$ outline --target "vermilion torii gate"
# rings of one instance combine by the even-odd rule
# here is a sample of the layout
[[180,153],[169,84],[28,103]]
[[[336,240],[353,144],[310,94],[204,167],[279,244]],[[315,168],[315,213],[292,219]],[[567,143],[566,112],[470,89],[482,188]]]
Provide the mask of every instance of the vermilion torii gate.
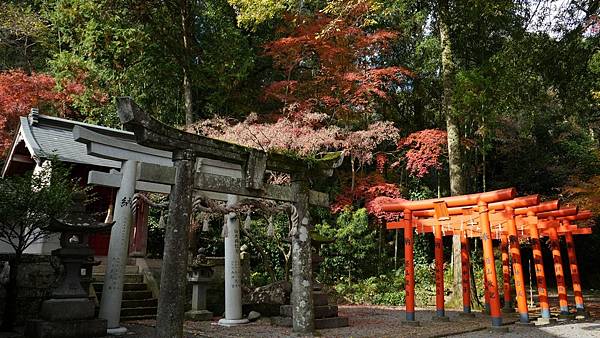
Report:
[[[415,296],[413,230],[412,212],[423,210],[437,210],[438,221],[442,218],[448,218],[448,207],[470,207],[477,206],[480,215],[484,258],[484,266],[488,287],[488,293],[490,300],[490,310],[493,327],[500,327],[502,323],[502,317],[500,311],[500,304],[494,260],[492,238],[490,224],[488,204],[513,199],[516,195],[516,188],[506,189],[483,193],[417,201],[404,201],[383,205],[382,210],[390,212],[404,212],[404,219],[400,227],[404,227],[405,247],[406,323],[419,325],[415,317]],[[439,289],[444,280],[438,282],[439,274],[436,278],[436,299],[443,299],[443,289]],[[439,309],[439,302],[436,311],[438,317],[445,317],[443,308]],[[441,248],[438,235],[436,240],[440,245],[436,244],[438,252]],[[440,234],[444,229],[436,225]],[[436,264],[440,266],[440,260],[436,260]],[[442,297],[438,296],[441,291]]]
[[421,201],[405,201],[384,206],[385,211],[404,211],[404,221],[388,223],[388,229],[405,228],[405,238],[407,323],[417,325],[414,314],[414,271],[412,245],[413,227],[416,233],[432,232],[435,238],[436,268],[436,320],[445,320],[443,285],[443,256],[442,237],[446,235],[460,234],[462,243],[461,258],[463,269],[463,309],[465,314],[470,314],[469,262],[468,237],[481,237],[483,242],[485,272],[486,300],[489,304],[493,327],[501,327],[502,321],[491,239],[498,239],[502,241],[505,302],[508,302],[506,309],[512,311],[510,293],[510,270],[508,264],[509,252],[512,259],[512,265],[518,309],[521,323],[529,322],[520,250],[519,237],[531,238],[543,323],[550,316],[539,236],[549,236],[553,250],[554,267],[557,278],[561,311],[563,315],[568,313],[566,298],[566,291],[558,241],[558,234],[564,234],[567,244],[570,266],[572,273],[576,307],[580,313],[584,311],[572,235],[591,233],[590,228],[578,228],[568,224],[571,220],[579,220],[591,217],[589,212],[577,213],[577,208],[559,209],[558,201],[540,203],[537,195],[514,198],[514,188],[485,193]]

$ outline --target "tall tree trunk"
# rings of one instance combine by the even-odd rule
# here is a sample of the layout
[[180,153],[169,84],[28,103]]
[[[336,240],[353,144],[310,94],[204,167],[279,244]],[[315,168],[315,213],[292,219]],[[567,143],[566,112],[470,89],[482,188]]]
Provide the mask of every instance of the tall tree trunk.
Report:
[[22,259],[21,254],[17,253],[14,257],[9,259],[9,268],[10,268],[8,284],[6,286],[6,295],[4,313],[2,320],[2,324],[0,328],[0,331],[5,332],[9,332],[13,331],[15,322],[17,315],[18,280],[18,269]]
[[181,63],[183,76],[182,84],[184,100],[185,120],[186,126],[190,126],[195,120],[193,102],[193,92],[191,79],[192,49],[193,30],[192,29],[192,16],[191,3],[186,0],[182,0],[180,6],[182,37],[182,44],[183,50]]
[[[453,104],[455,65],[453,58],[452,44],[450,39],[449,24],[449,9],[448,0],[438,0],[439,16],[440,41],[442,52],[441,58],[442,64],[443,98],[443,109],[446,119],[450,185],[451,195],[461,195],[465,193],[465,183],[464,175],[462,171],[462,158],[460,142],[460,131],[459,122],[454,111]],[[458,298],[462,294],[460,249],[461,245],[459,235],[455,235],[452,242],[453,282],[453,295]]]

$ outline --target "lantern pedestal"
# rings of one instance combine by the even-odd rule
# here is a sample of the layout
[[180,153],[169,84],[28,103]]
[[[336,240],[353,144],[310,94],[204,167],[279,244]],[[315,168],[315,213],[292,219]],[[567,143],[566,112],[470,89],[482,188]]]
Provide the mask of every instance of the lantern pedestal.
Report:
[[58,287],[54,290],[50,299],[43,302],[40,315],[42,320],[31,320],[27,322],[25,336],[30,337],[60,338],[75,337],[102,337],[106,336],[107,320],[94,318],[95,310],[95,305],[88,297],[87,293],[83,288],[81,284],[80,272],[83,264],[89,261],[89,256],[93,257],[93,252],[90,248],[81,246],[56,249],[51,253],[58,257],[64,266],[65,270]]
[[81,274],[87,274],[94,252],[88,245],[88,234],[109,231],[114,223],[101,223],[97,222],[85,212],[85,195],[77,192],[73,197],[73,203],[68,214],[60,219],[53,219],[48,230],[61,233],[60,240],[61,248],[52,251],[52,255],[58,257],[64,268],[59,284],[53,291],[50,299],[43,302],[40,315],[42,319],[28,321],[25,330],[25,336],[32,338],[65,338],[88,337],[105,337],[107,330],[107,320],[95,318],[95,304],[89,299],[87,290],[83,288],[82,282],[88,285],[87,281],[82,281]]
[[192,309],[186,312],[185,316],[187,320],[198,321],[210,321],[214,314],[206,309],[206,293],[208,284],[212,278],[213,270],[211,266],[203,265],[198,265],[192,267],[190,272],[188,272],[188,280],[192,285]]

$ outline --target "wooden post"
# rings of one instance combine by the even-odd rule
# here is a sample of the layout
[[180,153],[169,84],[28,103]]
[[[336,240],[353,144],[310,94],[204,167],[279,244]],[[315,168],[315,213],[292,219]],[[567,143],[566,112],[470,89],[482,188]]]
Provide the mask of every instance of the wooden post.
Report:
[[560,252],[560,243],[557,231],[553,225],[548,228],[548,235],[549,235],[556,278],[559,301],[560,311],[560,315],[569,315],[566,288],[565,284],[561,253]]
[[148,225],[149,205],[145,201],[139,200],[136,208],[133,227],[132,228],[129,251],[129,257],[145,257],[147,252],[148,229]]
[[161,285],[157,313],[156,338],[170,337],[179,338],[183,337],[184,310],[188,298],[185,292],[187,285],[188,241],[188,230],[192,209],[192,194],[194,183],[193,169],[194,171],[195,158],[192,152],[184,150],[175,150],[173,154],[174,165],[176,169],[175,183],[172,189],[169,204],[169,217],[165,234],[165,243],[161,273]]
[[412,214],[411,210],[405,209],[404,212],[404,220],[406,220],[406,226],[404,227],[405,271],[405,287],[406,309],[406,322],[410,325],[419,325],[415,317],[415,292],[414,259],[414,248],[413,246],[414,242],[413,237],[414,235],[412,227]]
[[463,310],[462,314],[471,314],[471,308],[470,275],[470,263],[469,240],[467,236],[465,231],[461,231],[460,235],[461,243],[461,261],[462,283]]
[[501,237],[501,254],[503,277],[503,290],[504,306],[502,311],[506,313],[511,312],[515,312],[512,304],[512,300],[510,288],[510,267],[508,243],[508,237],[506,232],[502,232]]
[[493,328],[502,326],[503,319],[502,319],[496,272],[494,259],[492,237],[489,218],[489,211],[486,202],[481,201],[478,203],[481,222],[482,234],[482,244],[484,256],[484,272],[487,279],[489,299],[490,299],[490,314]]
[[509,214],[508,227],[509,243],[512,262],[514,283],[515,283],[515,290],[520,321],[522,323],[529,323],[529,319],[528,310],[525,287],[522,263],[518,233],[515,220],[514,211],[511,207],[507,207],[505,211]]
[[[577,312],[581,314],[585,313],[584,303],[583,299],[579,273],[574,242],[573,237],[571,231],[567,231],[565,234],[565,238],[567,247],[569,262],[570,269],[576,307]],[[568,227],[570,226],[570,222],[567,220],[563,223]]]
[[442,229],[441,225],[436,215],[436,221],[434,229],[434,242],[435,264],[435,271],[436,293],[436,315],[433,319],[438,320],[446,321],[449,319],[445,315],[444,298],[445,294],[444,289],[444,267],[443,244]]
[[[537,224],[530,224],[529,228],[530,232],[530,237],[532,249],[532,253],[535,267],[536,282],[538,290],[539,301],[541,310],[541,318],[549,320],[550,316],[550,311],[548,301],[547,291],[544,268],[543,260]],[[532,216],[536,215],[532,211],[527,215]]]

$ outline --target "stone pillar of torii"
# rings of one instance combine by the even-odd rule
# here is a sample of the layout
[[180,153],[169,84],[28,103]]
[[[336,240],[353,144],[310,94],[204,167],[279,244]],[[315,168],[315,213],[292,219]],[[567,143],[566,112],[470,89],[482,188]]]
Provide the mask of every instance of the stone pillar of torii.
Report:
[[[291,233],[293,269],[292,296],[294,332],[305,333],[314,331],[314,316],[312,304],[312,286],[308,204],[328,206],[328,195],[308,189],[307,175],[330,175],[337,158],[311,165],[311,170],[301,161],[277,154],[272,154],[188,133],[163,125],[149,116],[135,105],[130,98],[120,98],[118,102],[120,118],[127,128],[133,129],[138,143],[117,140],[76,126],[74,133],[76,140],[86,143],[90,154],[122,161],[123,165],[119,173],[90,172],[88,183],[120,188],[114,210],[117,223],[111,235],[107,276],[113,282],[105,283],[100,314],[109,321],[109,333],[118,334],[124,331],[119,325],[120,303],[131,215],[130,201],[135,191],[170,193],[169,214],[165,237],[165,248],[161,273],[161,285],[170,285],[160,289],[157,319],[157,336],[181,337],[183,333],[183,312],[186,301],[185,294],[188,253],[188,230],[192,213],[192,198],[197,191],[210,198],[223,200],[227,195],[232,201],[239,196],[243,196],[291,203],[295,206],[297,225]],[[231,236],[225,236],[226,254],[226,285],[226,317],[221,321],[221,325],[234,325],[242,322],[240,276],[236,276],[235,267],[239,265],[239,235],[233,223],[229,227]],[[263,181],[266,169],[290,173],[292,183],[288,186],[269,185]],[[229,220],[236,223],[237,216],[230,215]]]
[[169,152],[162,151],[140,146],[134,143],[115,139],[115,138],[94,132],[79,126],[74,126],[73,133],[75,140],[86,144],[88,153],[92,155],[122,162],[120,172],[112,171],[108,173],[96,171],[90,171],[88,178],[88,184],[118,188],[115,201],[114,218],[115,224],[111,230],[106,272],[99,312],[99,317],[107,320],[107,333],[116,335],[123,334],[127,331],[125,327],[120,327],[120,316],[125,268],[128,257],[129,237],[132,218],[132,201],[136,190],[141,191],[161,193],[169,193],[170,186],[144,181],[141,175],[143,165],[149,164],[162,167],[166,172],[171,169],[172,163]]

